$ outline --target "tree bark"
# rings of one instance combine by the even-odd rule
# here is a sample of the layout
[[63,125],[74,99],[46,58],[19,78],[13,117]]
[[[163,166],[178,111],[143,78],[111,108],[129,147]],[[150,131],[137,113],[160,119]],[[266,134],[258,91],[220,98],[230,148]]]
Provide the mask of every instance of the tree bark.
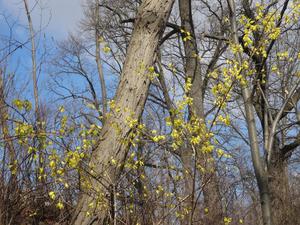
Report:
[[[98,0],[96,2],[95,17],[96,15],[95,32],[95,40],[96,46],[95,51],[98,74],[100,82],[101,91],[102,105],[103,109],[102,112],[102,116],[105,117],[107,112],[107,99],[106,86],[104,76],[104,74],[101,61],[100,48],[100,42],[99,40],[101,37],[99,29],[100,29],[99,24],[100,20],[99,7]],[[101,109],[97,108],[98,111]]]
[[273,150],[272,159],[268,166],[269,178],[269,187],[271,203],[273,221],[273,225],[281,225],[283,224],[288,225],[292,225],[297,224],[297,216],[294,214],[293,209],[289,187],[287,161],[284,156],[280,151],[278,143],[274,143]]
[[[255,175],[257,181],[260,197],[261,207],[262,211],[263,223],[265,225],[273,225],[272,219],[271,212],[271,203],[268,182],[268,174],[264,167],[263,161],[260,155],[258,140],[258,137],[255,120],[255,115],[250,90],[248,86],[249,85],[241,86],[242,95],[246,116],[246,121],[248,130],[248,134],[250,142],[251,154]],[[238,45],[239,43],[237,31],[236,20],[236,11],[235,4],[234,0],[227,0],[229,8],[230,16],[230,20],[232,32],[232,39],[234,44]],[[236,58],[241,66],[242,63],[242,57],[240,53]]]
[[[124,143],[133,128],[125,121],[129,119],[139,119],[142,113],[147,96],[147,92],[150,84],[149,72],[149,68],[153,63],[159,41],[164,29],[173,5],[174,0],[144,0],[139,9],[135,23],[133,34],[129,45],[120,83],[114,100],[116,107],[121,108],[120,112],[115,111],[112,116],[107,118],[101,134],[101,139],[98,147],[93,153],[91,157],[91,164],[95,165],[94,169],[97,179],[93,179],[91,182],[93,189],[97,190],[98,196],[100,192],[105,196],[110,194],[110,190],[105,188],[115,184],[118,171],[113,169],[110,163],[112,157],[117,161],[122,161],[126,155],[129,145]],[[75,225],[102,224],[116,223],[114,213],[112,211],[108,223],[107,219],[107,210],[99,210],[90,216],[86,216],[89,209],[89,203],[95,201],[95,196],[86,193],[82,195],[78,205],[71,224]]]
[[[192,37],[189,41],[184,41],[185,61],[185,73],[187,78],[191,78],[192,82],[191,90],[188,94],[193,100],[193,104],[190,108],[191,114],[203,122],[205,121],[204,112],[203,98],[202,94],[204,93],[203,88],[203,83],[201,73],[200,63],[198,57],[198,51],[193,22],[191,0],[179,0],[179,6],[182,28],[185,32],[182,37],[184,37],[188,31]],[[205,208],[208,208],[209,212],[205,218],[205,224],[212,225],[223,224],[223,217],[221,195],[220,197],[218,180],[216,172],[215,164],[212,160],[208,160],[209,158],[213,158],[212,154],[199,154],[199,160],[205,171],[201,176],[201,180],[203,187],[203,192]],[[193,210],[195,209],[196,205],[194,193],[195,187],[195,179],[191,176],[186,175],[186,195],[190,196],[186,201],[187,205],[190,210],[189,220],[188,224],[193,224]],[[192,176],[195,172],[195,161],[192,150],[191,148],[182,152],[182,160],[185,168]]]

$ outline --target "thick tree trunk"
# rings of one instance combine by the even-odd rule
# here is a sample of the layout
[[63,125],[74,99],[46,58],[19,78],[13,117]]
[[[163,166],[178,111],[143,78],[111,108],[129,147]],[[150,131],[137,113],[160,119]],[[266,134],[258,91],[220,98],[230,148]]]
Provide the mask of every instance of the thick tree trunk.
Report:
[[[185,73],[187,78],[191,78],[192,82],[192,86],[190,91],[188,94],[193,100],[193,104],[190,108],[191,114],[199,119],[199,121],[205,121],[204,114],[203,95],[204,91],[202,90],[203,86],[200,64],[198,57],[198,51],[193,22],[191,0],[179,0],[179,6],[182,28],[185,32],[182,34],[183,38],[190,33],[192,39],[184,41],[185,61]],[[199,156],[201,164],[205,170],[205,173],[201,174],[201,180],[203,187],[203,191],[205,208],[208,208],[209,212],[205,218],[205,224],[210,225],[214,225],[223,224],[223,218],[221,197],[219,191],[219,187],[215,164],[212,160],[207,160],[214,157],[210,154],[200,154]],[[185,192],[187,196],[190,196],[186,201],[187,208],[191,209],[190,212],[188,224],[193,224],[193,210],[195,207],[195,180],[193,174],[196,173],[194,164],[195,164],[192,150],[190,147],[189,151],[183,151],[182,155],[182,159],[185,170],[187,170],[191,176],[186,176],[186,188]]]
[[[140,7],[135,21],[135,25],[123,70],[120,83],[114,100],[116,106],[122,110],[114,112],[112,116],[107,119],[102,131],[99,146],[93,153],[91,158],[91,162],[94,166],[94,172],[97,178],[91,181],[92,186],[96,194],[84,194],[80,200],[73,218],[72,224],[76,225],[99,224],[110,224],[105,219],[109,213],[107,210],[100,210],[91,212],[90,204],[92,201],[96,205],[95,197],[100,195],[105,196],[110,195],[110,190],[104,189],[115,184],[117,172],[109,165],[112,158],[117,161],[122,161],[125,156],[129,145],[124,143],[132,130],[132,126],[126,121],[131,120],[138,120],[142,113],[150,82],[149,73],[149,68],[153,63],[159,41],[170,13],[174,0],[144,0]],[[110,221],[114,219],[114,213],[111,209]],[[90,216],[86,215],[93,214]]]
[[297,224],[296,217],[293,212],[293,208],[289,189],[288,174],[287,162],[284,157],[280,152],[278,145],[274,146],[273,156],[268,168],[269,176],[269,187],[271,202],[273,222],[273,225],[292,225]]
[[223,220],[224,218],[222,206],[221,195],[219,191],[219,184],[217,175],[215,169],[215,165],[212,161],[211,163],[207,163],[210,165],[206,165],[206,170],[209,171],[204,174],[202,179],[202,183],[204,183],[203,189],[204,203],[205,207],[209,210],[205,217],[205,224],[210,225],[220,225],[224,223]]

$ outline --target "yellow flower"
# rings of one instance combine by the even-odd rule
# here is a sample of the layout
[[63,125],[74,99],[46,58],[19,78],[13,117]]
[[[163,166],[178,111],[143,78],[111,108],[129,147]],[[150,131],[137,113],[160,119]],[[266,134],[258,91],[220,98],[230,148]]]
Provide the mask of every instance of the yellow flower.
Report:
[[199,144],[201,140],[200,136],[199,135],[197,136],[193,136],[190,141],[192,144]]
[[111,50],[111,48],[106,45],[107,46],[103,47],[104,54],[105,53],[109,53]]
[[51,191],[48,193],[50,198],[53,200],[55,199],[56,195],[54,191]]
[[114,159],[111,159],[111,161],[112,165],[116,165],[117,163],[118,162]]
[[228,217],[224,217],[224,224],[227,225],[231,223],[232,222],[232,218]]
[[150,73],[151,73],[155,72],[155,68],[152,66],[150,67],[148,68],[150,69],[148,69]]
[[63,209],[64,207],[64,205],[60,202],[59,201],[56,205],[57,208],[59,209]]
[[60,106],[59,108],[59,112],[63,113],[65,111],[64,106]]
[[277,53],[277,57],[278,56],[280,60],[287,58],[289,55],[288,51],[283,52]]
[[104,38],[102,36],[98,38],[98,42],[100,43],[104,42]]
[[49,164],[49,165],[51,168],[55,167],[55,161],[51,160]]
[[162,140],[165,140],[165,136],[163,135],[157,135],[159,136],[154,136],[153,139],[154,142],[158,142]]
[[224,224],[227,225],[231,223],[232,219],[229,217],[224,217]]
[[58,169],[56,172],[58,173],[56,174],[62,175],[63,174],[63,170],[62,169]]

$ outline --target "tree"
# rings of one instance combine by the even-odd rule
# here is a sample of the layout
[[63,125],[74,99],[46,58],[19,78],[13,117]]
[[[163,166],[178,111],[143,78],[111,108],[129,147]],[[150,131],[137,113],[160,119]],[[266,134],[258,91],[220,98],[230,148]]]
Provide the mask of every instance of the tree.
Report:
[[[299,79],[294,71],[295,67],[291,70],[289,75],[285,75],[289,79],[294,81],[293,85],[286,83],[284,84],[289,86],[289,90],[282,97],[281,105],[274,105],[275,113],[270,106],[271,102],[275,94],[269,85],[272,81],[275,86],[278,79],[273,78],[272,69],[270,71],[268,67],[269,62],[274,69],[272,58],[272,50],[275,42],[280,38],[282,25],[285,13],[288,7],[289,1],[284,1],[283,5],[279,13],[270,9],[277,3],[266,6],[258,4],[258,16],[251,10],[249,0],[242,3],[245,12],[246,28],[242,37],[239,39],[236,18],[236,7],[234,1],[228,1],[232,31],[232,37],[233,43],[237,46],[241,46],[241,49],[237,50],[236,57],[237,63],[240,67],[240,72],[245,74],[248,66],[243,63],[242,51],[251,59],[255,67],[253,86],[250,86],[246,78],[239,78],[246,115],[253,165],[259,189],[264,224],[295,224],[295,220],[288,189],[288,183],[286,171],[286,161],[288,157],[286,150],[287,148],[290,155],[297,145],[297,141],[280,147],[280,135],[283,141],[287,136],[279,134],[284,130],[284,122],[279,122],[287,115],[283,115],[294,109],[295,103],[292,107],[290,102],[298,103],[297,90],[299,86]],[[260,121],[263,131],[263,146],[266,156],[264,160],[260,156],[259,136],[257,132],[257,126],[255,120],[255,111]],[[283,58],[279,53],[277,53],[279,60]],[[288,25],[289,14],[285,19]],[[263,20],[262,25],[259,24],[259,20]],[[262,26],[265,30],[256,27]],[[252,41],[251,32],[255,41]],[[262,46],[263,42],[266,47]],[[280,130],[279,126],[283,126]],[[285,85],[284,89],[288,88]]]
[[[203,96],[206,90],[203,77],[200,66],[200,61],[198,55],[199,55],[192,16],[192,8],[191,1],[180,0],[179,3],[179,7],[181,19],[181,27],[184,31],[182,34],[184,42],[185,60],[185,71],[186,79],[191,79],[192,83],[188,95],[193,99],[193,103],[190,108],[190,118],[196,117],[202,124],[205,120],[205,110]],[[223,219],[222,204],[216,170],[216,164],[208,159],[214,158],[212,154],[200,154],[194,163],[191,162],[193,153],[192,148],[188,151],[186,150],[181,153],[183,162],[185,168],[191,168],[190,172],[196,167],[195,163],[198,159],[203,166],[205,171],[201,176],[201,182],[203,186],[204,203],[207,210],[213,209],[204,222],[207,224],[223,224]],[[192,194],[191,204],[191,208],[194,208],[195,195],[192,187],[195,188],[195,184],[187,184],[187,193]],[[192,211],[191,216],[190,224],[193,224],[193,213],[197,213]],[[190,36],[190,40],[188,41],[184,40]],[[195,183],[195,179],[187,178],[191,180]]]
[[[103,128],[101,140],[97,149],[93,154],[92,163],[95,165],[97,177],[106,175],[110,182],[105,181],[105,183],[93,179],[92,184],[100,193],[105,196],[107,192],[103,187],[109,187],[108,192],[111,197],[110,216],[113,221],[116,219],[114,213],[114,185],[116,181],[118,172],[112,170],[109,165],[112,158],[118,161],[123,159],[126,154],[128,148],[127,144],[123,145],[121,141],[126,139],[131,131],[133,124],[140,118],[145,101],[150,81],[148,73],[153,63],[157,46],[164,29],[165,24],[172,8],[173,2],[169,0],[159,1],[150,1],[146,0],[141,5],[135,23],[135,27],[127,53],[126,62],[125,62],[120,82],[115,99],[116,106],[123,109],[127,108],[127,112],[120,112],[107,120]],[[84,194],[81,198],[73,219],[73,224],[89,224],[91,220],[102,221],[108,221],[107,212],[98,212],[95,217],[90,218],[85,215],[89,210],[89,203],[95,200],[95,196]],[[133,70],[137,73],[136,77],[132,76]],[[117,125],[118,130],[112,127],[113,124]],[[126,124],[129,118],[131,121]]]

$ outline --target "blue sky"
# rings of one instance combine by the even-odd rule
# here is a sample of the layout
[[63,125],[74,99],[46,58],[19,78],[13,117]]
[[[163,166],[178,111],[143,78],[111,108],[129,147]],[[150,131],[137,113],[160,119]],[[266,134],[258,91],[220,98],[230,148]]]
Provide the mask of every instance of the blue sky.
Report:
[[[37,35],[35,39],[37,50],[37,63],[39,64],[45,45],[47,49],[47,53],[52,53],[56,46],[56,42],[60,41],[67,38],[69,32],[76,32],[77,25],[83,15],[83,10],[82,6],[85,0],[27,0],[30,8],[34,29],[36,31]],[[1,41],[0,46],[2,50],[6,46],[10,37],[9,27],[11,26],[12,33],[11,38],[13,43],[24,43],[29,40],[28,24],[25,10],[23,0],[0,0],[0,35]],[[21,48],[17,49],[14,53],[10,55],[8,66],[9,72],[15,72],[17,81],[17,89],[22,90],[22,91],[22,95],[28,97],[32,96],[31,67],[31,53],[30,51],[31,45],[28,41],[27,44]],[[46,83],[48,77],[43,70],[39,77],[39,85],[40,95],[47,95],[46,87]],[[2,60],[6,56],[1,53],[0,58]],[[23,90],[27,90],[25,94]]]
[[[39,49],[45,44],[49,47],[54,47],[53,43],[67,38],[69,32],[76,32],[78,23],[83,18],[83,5],[85,0],[27,0],[31,13],[34,29],[37,34],[35,38],[36,48]],[[22,64],[18,67],[23,67],[22,63],[28,65],[30,49],[31,46],[29,40],[28,24],[25,10],[23,0],[0,0],[0,41],[3,43],[0,43],[1,51],[6,46],[11,35],[12,43],[28,43],[23,48],[16,51],[10,59],[10,64]],[[0,58],[1,60],[3,57],[3,53],[1,53]],[[11,27],[12,34],[10,34],[10,30],[9,27]]]
[[[35,38],[37,53],[37,65],[45,59],[42,56],[44,52],[50,55],[56,51],[57,46],[57,42],[67,39],[69,32],[76,33],[78,24],[83,17],[83,7],[86,0],[27,0],[30,8],[34,29],[37,34]],[[12,38],[13,42],[24,43],[29,40],[28,24],[25,10],[23,0],[0,0],[0,49],[7,45],[9,36],[9,26],[12,26]],[[31,71],[31,44],[29,41],[27,44],[13,53],[9,60],[9,72],[15,72],[17,83],[16,81],[17,92],[21,93],[21,97],[32,100],[33,93]],[[48,72],[48,66],[44,63],[40,74],[38,83],[40,99],[47,99],[49,102],[49,89],[47,89],[50,79]],[[72,81],[84,88],[85,85],[82,80],[77,78],[79,76],[65,77],[66,86],[70,86]],[[96,79],[95,84],[99,98],[100,96],[100,88]],[[0,53],[0,60],[3,59],[3,49]],[[108,94],[112,94],[111,90]],[[111,82],[107,81],[108,85]]]
[[[71,31],[76,31],[76,25],[81,18],[83,14],[82,9],[82,5],[84,4],[84,0],[28,0],[29,5],[32,10],[32,19],[36,28],[41,27],[39,26],[46,27],[45,31],[49,36],[53,36],[53,38],[58,39],[64,38]],[[0,0],[0,12],[5,15],[17,20],[20,25],[26,25],[27,23],[23,4],[23,0]]]

